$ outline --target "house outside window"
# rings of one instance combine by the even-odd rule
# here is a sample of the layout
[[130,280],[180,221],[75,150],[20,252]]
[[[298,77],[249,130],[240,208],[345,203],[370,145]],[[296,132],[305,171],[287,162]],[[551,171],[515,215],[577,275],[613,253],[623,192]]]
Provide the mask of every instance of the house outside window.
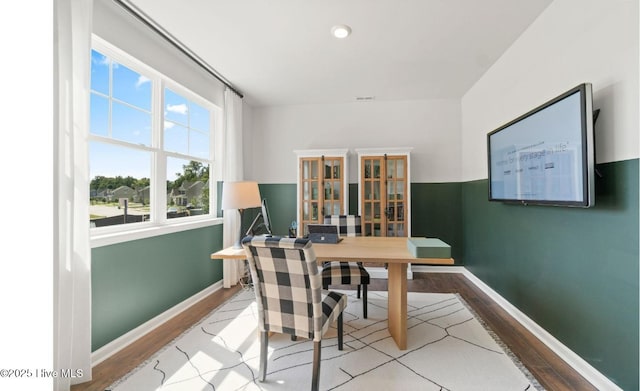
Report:
[[216,217],[214,200],[210,196],[214,181],[210,180],[210,173],[213,166],[213,142],[219,109],[208,101],[95,36],[91,58],[90,125],[89,137],[90,219],[93,234],[116,232]]

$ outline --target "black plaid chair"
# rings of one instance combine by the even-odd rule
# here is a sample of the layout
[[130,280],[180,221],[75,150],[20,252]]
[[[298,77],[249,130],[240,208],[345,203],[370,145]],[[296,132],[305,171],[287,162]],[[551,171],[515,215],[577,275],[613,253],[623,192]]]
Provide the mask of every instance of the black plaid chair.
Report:
[[330,291],[323,291],[321,278],[312,244],[308,239],[270,237],[246,237],[241,241],[246,253],[254,285],[258,310],[260,337],[260,381],[264,381],[266,377],[268,338],[269,332],[289,334],[292,338],[301,337],[314,340],[312,380],[312,391],[318,390],[321,355],[321,344],[322,336],[337,319],[338,339],[338,349],[343,350],[343,312],[347,303],[346,295]]
[[[357,298],[360,298],[360,291],[362,286],[363,310],[363,317],[367,319],[367,286],[370,282],[370,275],[364,267],[362,262],[344,262],[332,261],[324,263],[322,273],[323,288],[327,290],[330,285],[357,285]],[[340,236],[362,236],[361,220],[361,216],[349,215],[331,215],[324,218],[324,224],[328,224],[337,225]]]

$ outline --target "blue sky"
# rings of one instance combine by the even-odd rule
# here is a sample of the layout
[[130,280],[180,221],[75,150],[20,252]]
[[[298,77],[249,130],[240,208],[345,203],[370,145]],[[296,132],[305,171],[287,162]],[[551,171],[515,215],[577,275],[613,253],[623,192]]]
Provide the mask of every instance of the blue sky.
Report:
[[[91,121],[90,126],[92,134],[108,137],[136,145],[152,146],[152,83],[147,77],[121,64],[115,62],[111,64],[108,58],[94,50],[92,54],[91,89]],[[165,87],[164,94],[164,140],[165,150],[201,157],[207,157],[209,152],[209,132],[210,114],[208,110]],[[90,178],[98,175],[110,177],[120,175],[124,177],[131,176],[136,178],[151,177],[151,168],[152,164],[150,152],[92,141],[90,145]],[[167,179],[174,180],[176,172],[182,172],[182,165],[188,164],[188,160],[176,159],[167,159]],[[109,112],[113,123],[109,124]],[[110,84],[110,64],[112,84]]]

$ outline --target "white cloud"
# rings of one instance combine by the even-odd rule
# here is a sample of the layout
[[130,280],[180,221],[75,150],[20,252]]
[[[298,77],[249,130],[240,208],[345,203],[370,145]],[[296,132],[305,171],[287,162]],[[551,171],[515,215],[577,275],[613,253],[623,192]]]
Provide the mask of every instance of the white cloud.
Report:
[[174,105],[168,104],[167,107],[167,111],[184,115],[188,114],[187,113],[188,109],[186,104],[182,104]]
[[137,88],[146,83],[150,82],[150,79],[142,75],[140,75],[136,84],[136,88]]
[[97,60],[97,64],[105,66],[108,66],[109,64],[109,58],[106,56],[102,55],[98,61]]
[[174,127],[175,124],[171,122],[167,121],[164,121],[164,129],[169,129],[173,127]]

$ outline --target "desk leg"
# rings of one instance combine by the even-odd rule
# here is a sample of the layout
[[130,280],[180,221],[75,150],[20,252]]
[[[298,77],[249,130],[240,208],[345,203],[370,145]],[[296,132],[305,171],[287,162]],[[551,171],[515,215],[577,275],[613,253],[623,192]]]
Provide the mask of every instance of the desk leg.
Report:
[[401,263],[388,263],[388,327],[390,333],[400,350],[407,350],[407,264]]

